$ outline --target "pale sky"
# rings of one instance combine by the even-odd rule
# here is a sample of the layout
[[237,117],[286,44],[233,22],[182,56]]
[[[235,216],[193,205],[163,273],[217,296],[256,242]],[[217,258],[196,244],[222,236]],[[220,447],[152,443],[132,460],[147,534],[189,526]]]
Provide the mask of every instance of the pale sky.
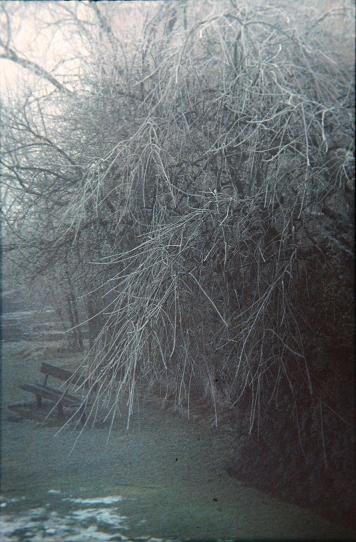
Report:
[[[70,84],[71,76],[77,76],[79,66],[78,57],[88,54],[88,49],[84,46],[76,28],[70,23],[70,15],[64,9],[71,9],[80,19],[89,20],[93,17],[91,10],[82,2],[77,1],[65,2],[28,2],[18,1],[14,2],[0,1],[0,9],[4,8],[9,15],[11,23],[11,30],[10,47],[23,57],[37,63],[56,76],[61,82]],[[110,10],[110,23],[123,42],[132,39],[137,39],[137,34],[141,31],[144,18],[144,13],[158,7],[162,2],[138,2],[129,3],[113,2],[100,2],[100,8],[103,12]],[[44,85],[50,89],[51,84],[42,82],[28,70],[6,59],[0,59],[0,92],[5,100],[7,93],[11,95],[22,88],[25,83],[31,86]],[[6,16],[0,11],[1,33],[2,39],[6,41]],[[60,24],[55,24],[59,20]]]

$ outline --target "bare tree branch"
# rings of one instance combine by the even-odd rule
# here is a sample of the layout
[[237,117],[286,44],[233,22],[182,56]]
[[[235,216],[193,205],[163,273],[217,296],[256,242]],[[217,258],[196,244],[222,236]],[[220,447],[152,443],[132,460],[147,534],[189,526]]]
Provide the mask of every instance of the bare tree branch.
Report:
[[48,81],[55,87],[62,92],[69,94],[73,93],[67,88],[51,74],[46,70],[40,66],[36,63],[32,61],[19,56],[16,52],[5,44],[0,40],[0,45],[4,48],[4,52],[0,53],[0,58],[8,60],[17,64],[30,71],[39,77]]

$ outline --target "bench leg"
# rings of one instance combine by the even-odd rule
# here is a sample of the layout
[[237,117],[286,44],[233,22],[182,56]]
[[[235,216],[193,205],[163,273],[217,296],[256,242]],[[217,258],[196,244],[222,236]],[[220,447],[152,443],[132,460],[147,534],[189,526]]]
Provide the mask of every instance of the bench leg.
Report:
[[42,404],[42,399],[41,395],[36,394],[36,404],[37,408],[41,408]]
[[57,406],[58,411],[58,415],[61,417],[65,416],[64,415],[62,402],[61,404],[60,402]]
[[80,421],[81,425],[84,425],[86,420],[86,415],[84,406],[82,407],[81,407],[79,411],[80,415]]

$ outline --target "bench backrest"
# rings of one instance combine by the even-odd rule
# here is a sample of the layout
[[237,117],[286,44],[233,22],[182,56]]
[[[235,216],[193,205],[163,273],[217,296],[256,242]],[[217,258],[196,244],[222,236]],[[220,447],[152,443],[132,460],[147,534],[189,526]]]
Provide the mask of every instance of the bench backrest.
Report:
[[79,375],[75,374],[68,370],[43,362],[41,366],[41,372],[47,376],[45,377],[51,376],[58,379],[68,383],[69,384],[75,386],[79,386],[84,383],[85,385],[85,379]]
[[73,373],[65,369],[60,368],[49,364],[47,363],[42,363],[41,368],[41,372],[46,375],[52,376],[59,379],[63,381],[67,381],[69,379],[73,376]]

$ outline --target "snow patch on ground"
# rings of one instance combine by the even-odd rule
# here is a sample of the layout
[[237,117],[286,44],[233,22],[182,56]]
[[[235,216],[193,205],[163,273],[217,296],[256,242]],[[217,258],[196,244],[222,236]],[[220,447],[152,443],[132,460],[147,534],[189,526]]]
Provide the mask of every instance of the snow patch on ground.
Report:
[[85,509],[77,510],[70,513],[71,517],[80,522],[85,522],[90,521],[95,522],[99,524],[104,524],[112,528],[116,528],[127,529],[123,524],[123,522],[128,519],[124,516],[119,515],[116,511],[106,508],[87,508]]
[[105,496],[107,497],[89,498],[65,498],[64,500],[80,505],[86,505],[90,506],[99,504],[100,505],[111,505],[116,503],[121,502],[124,500],[122,496]]
[[[100,509],[95,508],[75,511],[63,516],[54,511],[49,513],[45,508],[35,508],[27,511],[21,514],[11,515],[2,514],[0,518],[0,529],[2,542],[19,542],[25,540],[28,542],[88,542],[89,540],[93,542],[107,542],[111,540],[128,540],[125,536],[116,531],[116,529],[128,529],[123,524],[126,518],[111,510],[106,508]],[[111,532],[105,532],[105,528],[110,528]]]

